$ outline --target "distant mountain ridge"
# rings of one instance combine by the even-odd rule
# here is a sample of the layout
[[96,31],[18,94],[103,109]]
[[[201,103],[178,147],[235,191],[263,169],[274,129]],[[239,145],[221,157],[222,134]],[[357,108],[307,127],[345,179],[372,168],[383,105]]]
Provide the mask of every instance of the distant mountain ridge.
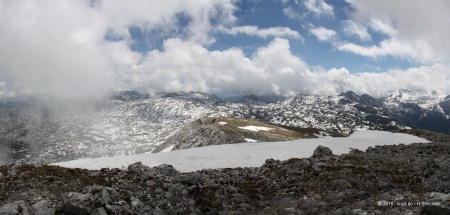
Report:
[[81,101],[66,103],[68,110],[77,110],[73,113],[58,112],[58,108],[53,107],[49,108],[36,107],[37,102],[33,101],[18,102],[11,101],[0,104],[0,163],[21,161],[41,163],[64,161],[78,158],[120,155],[127,155],[152,151],[186,125],[198,119],[208,116],[224,116],[249,119],[287,126],[319,129],[332,132],[348,134],[355,130],[373,129],[378,130],[391,130],[408,127],[431,130],[450,134],[450,97],[436,92],[419,92],[399,90],[386,97],[374,98],[367,94],[358,95],[350,91],[334,96],[304,95],[296,95],[274,102],[267,102],[255,96],[243,97],[242,101],[228,102],[215,95],[196,92],[164,93],[148,95],[132,91],[120,92],[101,102],[85,102]]
[[427,92],[403,90],[393,92],[390,96],[382,98],[384,106],[387,109],[391,116],[403,124],[411,127],[439,132],[441,133],[450,134],[450,96],[434,91]]

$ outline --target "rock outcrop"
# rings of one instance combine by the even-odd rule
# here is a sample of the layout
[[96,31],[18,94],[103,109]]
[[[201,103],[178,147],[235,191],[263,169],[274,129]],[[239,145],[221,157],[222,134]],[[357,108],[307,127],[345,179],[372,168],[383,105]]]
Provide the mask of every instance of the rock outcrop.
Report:
[[138,163],[129,166],[127,170],[115,169],[105,169],[93,171],[78,169],[68,169],[55,166],[13,165],[0,167],[0,214],[450,214],[450,140],[449,136],[433,134],[420,131],[404,130],[435,141],[429,144],[378,146],[365,151],[353,150],[348,154],[337,156],[328,148],[319,146],[310,158],[294,158],[284,161],[269,159],[260,168],[245,168],[204,170],[188,173],[180,173],[169,164],[151,168]]

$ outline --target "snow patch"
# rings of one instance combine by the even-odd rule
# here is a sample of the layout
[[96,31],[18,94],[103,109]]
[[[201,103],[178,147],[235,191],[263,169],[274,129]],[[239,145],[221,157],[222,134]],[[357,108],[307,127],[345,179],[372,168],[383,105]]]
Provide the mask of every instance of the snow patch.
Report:
[[249,143],[254,143],[258,142],[258,140],[252,139],[250,138],[246,138],[243,140]]
[[238,128],[246,130],[254,131],[258,132],[259,131],[269,131],[273,129],[273,128],[264,127],[258,126],[245,126],[241,127],[238,127]]
[[145,165],[152,167],[164,164],[168,164],[174,166],[179,172],[190,172],[205,169],[248,167],[260,167],[268,158],[283,160],[294,158],[306,158],[311,156],[316,148],[320,145],[330,148],[334,154],[339,155],[350,152],[350,148],[364,150],[371,146],[384,145],[419,143],[428,143],[429,141],[409,134],[393,133],[382,131],[356,131],[348,137],[336,138],[331,137],[325,138],[301,139],[292,141],[247,143],[222,145],[211,146],[172,151],[166,153],[144,154],[129,156],[123,156],[96,158],[90,158],[50,164],[64,167],[73,168],[98,169],[105,168],[126,168],[131,164],[137,162],[141,162]]
[[169,147],[165,148],[159,152],[170,152],[175,146],[175,144],[170,145]]
[[217,123],[220,125],[226,125],[227,123],[228,122],[220,121]]

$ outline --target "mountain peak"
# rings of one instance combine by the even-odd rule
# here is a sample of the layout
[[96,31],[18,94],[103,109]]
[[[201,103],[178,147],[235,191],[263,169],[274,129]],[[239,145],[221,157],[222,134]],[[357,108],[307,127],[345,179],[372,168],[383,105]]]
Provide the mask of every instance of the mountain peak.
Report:
[[352,91],[350,90],[347,91],[340,94],[338,95],[341,96],[342,96],[352,101],[359,102],[360,100],[359,95],[358,95]]
[[340,93],[339,96],[343,96],[349,98],[349,99],[354,98],[359,96],[354,92],[350,90],[348,90],[348,91]]

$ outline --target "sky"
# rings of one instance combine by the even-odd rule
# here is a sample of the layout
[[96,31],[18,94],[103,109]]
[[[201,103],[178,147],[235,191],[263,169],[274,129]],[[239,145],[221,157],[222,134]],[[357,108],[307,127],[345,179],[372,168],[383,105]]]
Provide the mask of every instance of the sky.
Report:
[[335,95],[348,90],[361,94],[367,93],[373,96],[383,96],[394,90],[405,89],[426,91],[435,90],[450,94],[450,10],[450,0],[399,0],[395,1],[383,0],[209,0],[39,0],[0,0],[0,98],[24,95],[45,95],[57,97],[76,97],[95,96],[118,90],[136,90],[147,93],[162,92],[195,91],[224,95],[241,94],[274,95],[312,94]]

